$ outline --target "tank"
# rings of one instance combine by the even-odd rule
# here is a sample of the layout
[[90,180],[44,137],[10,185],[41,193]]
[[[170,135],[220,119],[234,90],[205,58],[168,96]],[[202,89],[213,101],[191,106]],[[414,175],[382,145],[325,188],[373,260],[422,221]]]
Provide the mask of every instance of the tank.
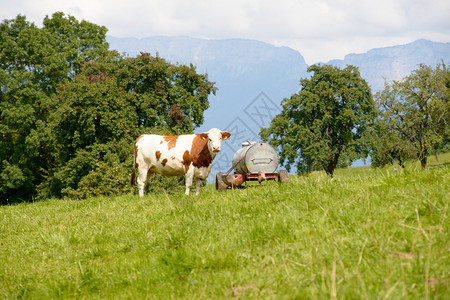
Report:
[[274,173],[278,166],[279,161],[278,156],[274,148],[267,143],[250,141],[246,141],[241,144],[242,146],[234,155],[232,160],[232,164],[234,168],[235,173],[242,174],[252,174],[260,172],[267,173]]

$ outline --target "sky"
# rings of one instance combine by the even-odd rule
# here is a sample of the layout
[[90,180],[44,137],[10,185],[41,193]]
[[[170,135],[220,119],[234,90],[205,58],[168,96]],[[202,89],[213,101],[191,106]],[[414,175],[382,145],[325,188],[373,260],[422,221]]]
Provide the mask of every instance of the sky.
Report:
[[450,0],[258,0],[230,0],[222,1],[200,0],[39,0],[0,0],[0,20],[13,19],[19,14],[26,16],[28,21],[33,22],[40,28],[46,15],[50,16],[55,12],[61,12],[108,28],[108,35],[117,37],[184,36],[212,39],[240,38],[258,40],[278,46],[288,46],[300,52],[308,64],[328,61],[334,59],[343,59],[345,55],[352,53],[363,53],[375,48],[406,44],[419,39],[426,39],[437,42],[450,42]]

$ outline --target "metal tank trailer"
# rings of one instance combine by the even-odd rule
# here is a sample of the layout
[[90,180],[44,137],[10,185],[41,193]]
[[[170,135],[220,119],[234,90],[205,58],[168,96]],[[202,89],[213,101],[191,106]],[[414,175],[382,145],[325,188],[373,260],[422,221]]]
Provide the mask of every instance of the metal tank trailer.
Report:
[[[271,145],[262,142],[246,141],[241,144],[243,147],[236,151],[232,160],[232,166],[226,173],[220,172],[216,174],[216,190],[223,191],[233,187],[234,188],[238,188],[242,186],[242,184],[248,181],[257,181],[260,183],[264,180],[277,180],[281,183],[289,182],[288,171],[283,169],[275,173],[278,167],[279,159],[275,150]],[[229,173],[234,170],[233,174]]]

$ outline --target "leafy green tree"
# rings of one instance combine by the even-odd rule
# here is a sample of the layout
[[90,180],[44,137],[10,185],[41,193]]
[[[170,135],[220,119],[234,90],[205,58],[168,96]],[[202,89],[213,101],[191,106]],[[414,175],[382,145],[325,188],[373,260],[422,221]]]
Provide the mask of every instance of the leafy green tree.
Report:
[[365,157],[369,150],[361,135],[371,123],[375,115],[374,105],[370,90],[366,81],[362,79],[357,68],[352,66],[341,69],[328,65],[313,65],[308,68],[308,72],[313,72],[311,78],[300,80],[301,90],[289,98],[282,101],[283,111],[272,120],[270,127],[262,129],[260,135],[263,140],[268,141],[278,149],[281,163],[289,170],[291,165],[295,164],[299,173],[323,168],[328,175],[332,176],[341,156],[344,155],[348,163],[359,157]]
[[[132,98],[117,82],[117,78],[107,75],[100,70],[97,61],[92,61],[85,64],[81,72],[72,80],[60,85],[54,97],[54,101],[57,105],[50,115],[49,123],[52,133],[53,156],[56,163],[46,180],[39,185],[39,197],[44,198],[51,196],[80,196],[75,192],[79,187],[80,181],[86,176],[94,177],[91,173],[96,173],[95,179],[99,177],[98,169],[105,170],[109,181],[104,180],[96,184],[97,192],[83,194],[82,196],[97,195],[103,190],[105,195],[122,192],[119,188],[123,188],[126,168],[123,164],[130,156],[132,149],[131,145],[137,134],[136,126],[137,116],[132,102]],[[118,181],[117,185],[111,182],[115,175]]]
[[128,183],[133,141],[139,134],[146,133],[178,134],[191,132],[203,122],[203,111],[209,107],[208,96],[216,91],[213,82],[208,81],[207,75],[197,74],[194,65],[174,65],[161,58],[144,53],[134,58],[126,58],[113,51],[109,51],[106,39],[107,28],[58,13],[44,19],[43,28],[38,28],[20,15],[12,20],[5,20],[0,25],[0,130],[0,203],[6,203],[40,197],[65,196],[84,197],[101,194],[116,194],[129,191]]
[[[428,66],[422,65],[401,81],[396,81],[385,85],[385,89],[376,95],[377,107],[380,113],[379,122],[384,124],[386,131],[397,138],[384,146],[384,151],[374,147],[374,156],[380,158],[383,162],[383,156],[396,148],[412,149],[424,169],[427,164],[427,158],[430,151],[435,148],[436,156],[438,147],[447,142],[449,137],[450,104],[449,100],[448,71],[445,65],[441,64],[434,69]],[[374,143],[379,143],[383,140],[379,140]]]
[[372,167],[382,167],[388,164],[393,164],[396,160],[401,167],[405,167],[405,163],[406,161],[415,157],[415,151],[411,144],[406,140],[403,139],[399,132],[393,129],[385,119],[377,118],[372,126],[366,130],[365,134],[364,134],[371,150],[371,163]]
[[437,93],[439,96],[439,101],[435,101],[431,104],[432,108],[431,125],[434,137],[432,143],[436,159],[439,161],[438,150],[448,148],[450,145],[450,99],[450,71],[443,61],[442,63],[435,68],[435,78],[437,82]]
[[[154,133],[177,134],[191,131],[203,122],[203,111],[209,106],[208,95],[215,90],[212,82],[207,81],[206,76],[196,73],[194,66],[173,65],[160,58],[144,53],[134,58],[123,58],[115,52],[110,52],[104,57],[85,63],[78,74],[72,80],[60,85],[54,97],[54,101],[57,105],[51,114],[50,123],[52,129],[55,163],[51,176],[39,186],[40,195],[45,198],[54,195],[82,198],[101,194],[108,195],[130,192],[129,173],[132,164],[133,142],[142,133]],[[180,179],[158,179],[160,181],[178,182]]]
[[125,90],[133,95],[139,120],[138,127],[143,128],[155,128],[161,131],[175,134],[191,132],[203,123],[203,113],[209,106],[208,96],[217,92],[213,82],[208,81],[207,75],[197,74],[195,67],[191,65],[174,65],[169,63],[164,59],[157,56],[153,57],[148,53],[143,53],[135,58],[127,58],[122,61],[116,75]]
[[58,85],[68,79],[72,78],[79,70],[83,62],[91,60],[101,56],[108,46],[106,42],[106,28],[85,21],[79,22],[72,17],[66,17],[61,13],[56,13],[51,17],[45,17],[43,28],[38,28],[32,23],[28,22],[24,16],[19,16],[11,20],[4,20],[0,25],[0,132],[0,203],[10,202],[14,199],[29,199],[36,195],[36,187],[48,174],[48,170],[54,165],[50,132],[47,124],[50,111],[55,105],[51,97],[56,91]]

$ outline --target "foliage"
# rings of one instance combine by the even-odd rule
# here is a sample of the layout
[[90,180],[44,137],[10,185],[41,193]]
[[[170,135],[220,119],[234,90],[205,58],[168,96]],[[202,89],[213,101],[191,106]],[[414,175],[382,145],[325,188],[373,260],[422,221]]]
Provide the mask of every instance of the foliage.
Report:
[[[203,122],[203,111],[209,107],[208,96],[216,91],[213,83],[208,81],[207,75],[197,74],[194,66],[174,65],[161,58],[145,53],[133,58],[120,56],[116,51],[109,51],[105,40],[106,28],[84,21],[80,22],[70,16],[66,17],[61,13],[55,13],[51,18],[45,17],[44,27],[40,29],[26,21],[25,17],[19,16],[14,20],[5,20],[0,27],[1,31],[0,42],[5,45],[0,54],[0,77],[2,84],[0,91],[0,127],[2,131],[0,142],[0,153],[4,159],[0,160],[0,201],[4,203],[22,199],[70,196],[80,198],[99,194],[110,195],[130,192],[128,172],[132,164],[133,143],[136,137],[143,133],[181,134],[191,132]],[[180,180],[166,179],[172,183]]]
[[262,186],[219,193],[210,184],[196,197],[183,195],[183,190],[174,194],[154,193],[142,198],[131,196],[89,198],[83,201],[51,200],[0,207],[0,298],[9,299],[23,298],[154,299],[195,299],[264,298],[287,299],[446,299],[450,292],[448,273],[450,266],[448,247],[449,243],[448,193],[450,152],[437,163],[431,158],[429,168],[421,171],[420,164],[408,162],[405,168],[393,173],[393,167],[376,169],[368,167],[336,170],[332,180],[323,172],[313,172],[305,176],[290,176],[290,183],[264,182]]
[[208,81],[207,75],[197,74],[194,65],[174,65],[159,57],[153,57],[147,53],[142,53],[135,58],[127,58],[119,63],[120,67],[116,72],[120,85],[133,96],[139,121],[138,126],[142,128],[153,128],[174,133],[190,133],[203,123],[203,113],[209,107],[208,96],[216,91],[214,83]]
[[[135,138],[144,132],[178,134],[190,132],[203,122],[203,112],[208,106],[208,94],[215,91],[212,83],[207,80],[205,75],[196,74],[194,66],[173,65],[160,58],[143,53],[135,58],[122,58],[113,52],[97,61],[86,62],[79,75],[59,87],[55,101],[59,106],[52,115],[51,125],[53,129],[55,140],[55,156],[58,163],[50,184],[46,182],[42,191],[53,191],[42,195],[74,196],[83,198],[92,195],[126,193],[130,191],[128,170],[132,164],[133,145]],[[169,183],[179,185],[179,179],[168,179],[156,176],[163,187]],[[179,80],[183,77],[189,77],[189,80]],[[154,181],[153,187],[160,185]],[[115,182],[113,176],[119,176]]]
[[56,91],[57,86],[78,72],[83,62],[94,59],[102,55],[107,48],[106,37],[106,28],[85,21],[79,22],[72,17],[66,17],[61,13],[56,13],[51,17],[45,17],[43,28],[38,28],[32,23],[28,22],[24,16],[18,16],[12,20],[5,20],[0,25],[0,42],[2,46],[0,52],[0,129],[2,133],[0,137],[0,170],[0,202],[15,198],[26,199],[36,196],[36,187],[48,173],[49,169],[55,164],[52,155],[51,133],[47,125],[50,112],[55,105],[52,101],[52,96]]
[[434,148],[437,154],[437,148],[448,143],[450,134],[449,124],[450,118],[450,72],[443,62],[434,69],[428,66],[422,65],[409,76],[400,81],[395,81],[391,84],[386,84],[385,89],[376,95],[377,108],[381,114],[377,122],[382,129],[374,137],[373,144],[375,163],[382,165],[389,161],[389,157],[395,158],[401,161],[406,157],[410,157],[412,153],[420,160],[423,168],[427,165],[428,152]]
[[302,79],[300,92],[282,101],[283,111],[273,119],[269,128],[263,128],[260,134],[263,140],[268,141],[278,149],[281,163],[289,170],[292,164],[296,163],[298,172],[306,172],[323,168],[327,174],[332,175],[339,162],[339,158],[344,155],[349,165],[356,158],[367,156],[368,151],[367,147],[361,138],[363,133],[374,117],[374,105],[369,87],[361,77],[357,68],[349,66],[342,70],[329,65],[314,65],[308,68],[308,72],[314,72],[310,79]]
[[406,160],[411,159],[415,157],[415,153],[414,149],[409,142],[404,140],[399,133],[399,132],[390,127],[384,120],[377,118],[374,122],[373,126],[366,131],[365,136],[372,150],[371,155],[371,167],[382,167],[388,164],[392,164],[396,161],[398,161],[399,165],[403,167]]

